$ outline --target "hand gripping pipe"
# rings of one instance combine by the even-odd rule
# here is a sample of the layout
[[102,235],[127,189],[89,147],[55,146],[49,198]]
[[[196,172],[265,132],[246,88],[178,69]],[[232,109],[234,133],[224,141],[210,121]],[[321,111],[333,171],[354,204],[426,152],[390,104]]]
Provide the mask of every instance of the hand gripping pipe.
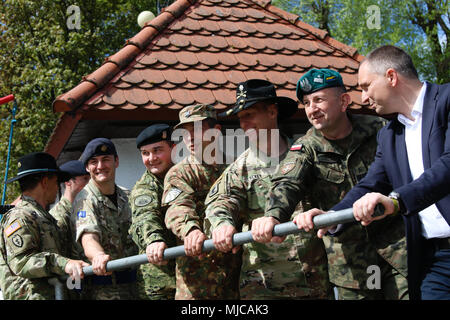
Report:
[[[318,229],[339,224],[354,222],[356,221],[353,215],[353,208],[349,208],[340,211],[330,212],[313,217],[314,228]],[[149,262],[145,253],[115,260],[109,261],[106,266],[106,271],[115,271],[127,268],[132,268]],[[288,222],[275,225],[273,232],[273,236],[284,236],[286,235],[300,233],[301,231],[294,222]],[[174,259],[185,255],[184,245],[164,249],[164,260]],[[236,246],[255,241],[254,240],[250,231],[233,234],[233,245]],[[203,242],[202,252],[210,251],[215,249],[212,238]],[[379,216],[384,214],[384,207],[380,204],[378,204],[375,209],[373,216]],[[92,266],[82,268],[85,276],[94,275]],[[60,279],[66,281],[68,277],[67,275],[60,277]],[[57,289],[55,285],[55,290]]]

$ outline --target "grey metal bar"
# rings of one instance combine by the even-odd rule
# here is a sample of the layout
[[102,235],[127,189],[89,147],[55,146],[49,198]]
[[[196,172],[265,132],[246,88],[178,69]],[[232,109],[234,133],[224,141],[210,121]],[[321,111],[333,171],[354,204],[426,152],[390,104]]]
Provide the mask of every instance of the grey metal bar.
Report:
[[[347,223],[356,221],[354,217],[352,208],[347,209],[334,212],[330,212],[313,217],[314,228],[318,229],[339,224]],[[109,261],[106,266],[106,271],[115,271],[127,268],[133,268],[149,262],[148,261],[146,254],[142,254]],[[294,234],[302,232],[300,231],[295,223],[291,222],[278,224],[274,227],[273,234],[275,236],[284,236],[290,234]],[[178,257],[185,256],[184,245],[177,246],[165,249],[163,256],[165,260],[173,259]],[[233,245],[240,245],[254,241],[250,231],[233,234]],[[212,238],[203,242],[202,251],[207,252],[215,249]],[[374,216],[382,215],[384,211],[384,207],[380,204],[378,204],[375,210]],[[92,267],[93,266],[83,267],[83,273],[87,276],[94,275]],[[59,278],[66,280],[68,276],[66,275]]]
[[55,300],[64,300],[64,289],[63,284],[58,278],[54,277],[49,279],[48,280],[49,284],[53,285],[55,288]]

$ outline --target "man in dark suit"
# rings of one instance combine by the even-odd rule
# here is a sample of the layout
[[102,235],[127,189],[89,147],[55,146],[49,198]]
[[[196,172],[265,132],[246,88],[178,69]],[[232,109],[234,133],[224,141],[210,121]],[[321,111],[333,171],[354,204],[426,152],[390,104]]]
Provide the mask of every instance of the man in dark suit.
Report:
[[[450,131],[449,127],[450,93],[450,84],[440,85],[420,82],[410,56],[400,49],[392,46],[383,46],[372,51],[360,65],[358,77],[362,92],[363,103],[368,103],[379,115],[398,114],[395,118],[378,133],[378,147],[374,162],[365,177],[331,210],[338,210],[353,207],[355,218],[365,226],[377,219],[390,219],[391,215],[402,214],[406,229],[408,253],[408,279],[410,299],[450,299]],[[299,227],[307,230],[312,229],[312,216],[324,213],[316,208],[304,213],[295,220]],[[378,202],[385,206],[384,216],[371,217]],[[327,230],[332,233],[345,232],[345,226],[341,225],[335,229]],[[323,235],[326,230],[319,230],[318,235]]]

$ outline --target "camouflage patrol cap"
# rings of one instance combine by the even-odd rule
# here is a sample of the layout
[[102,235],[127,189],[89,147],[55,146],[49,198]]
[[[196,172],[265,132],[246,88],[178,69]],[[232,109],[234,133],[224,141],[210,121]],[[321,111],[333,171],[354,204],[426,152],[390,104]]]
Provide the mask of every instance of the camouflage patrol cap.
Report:
[[117,156],[117,152],[115,147],[111,140],[104,138],[95,138],[89,142],[86,146],[84,151],[81,157],[80,161],[82,161],[85,166],[91,158],[101,155],[112,155]]
[[302,102],[303,100],[303,96],[326,88],[333,87],[341,87],[345,88],[341,75],[337,72],[333,70],[324,68],[325,69],[312,69],[302,76],[297,83],[296,90],[296,94],[298,99]]
[[215,108],[213,106],[204,104],[193,105],[187,106],[180,111],[179,114],[180,123],[174,126],[174,129],[179,128],[182,124],[198,121],[204,120],[210,118],[217,119],[217,116]]

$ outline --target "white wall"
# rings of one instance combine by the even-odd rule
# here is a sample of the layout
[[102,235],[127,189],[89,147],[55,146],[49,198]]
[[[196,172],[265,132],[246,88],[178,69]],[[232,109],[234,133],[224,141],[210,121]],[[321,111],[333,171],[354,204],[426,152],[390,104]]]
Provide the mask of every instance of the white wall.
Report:
[[136,147],[136,139],[111,139],[115,146],[119,157],[119,166],[116,172],[116,184],[125,188],[131,190],[136,182],[142,175],[144,173],[145,167],[142,163],[141,157],[139,151]]

